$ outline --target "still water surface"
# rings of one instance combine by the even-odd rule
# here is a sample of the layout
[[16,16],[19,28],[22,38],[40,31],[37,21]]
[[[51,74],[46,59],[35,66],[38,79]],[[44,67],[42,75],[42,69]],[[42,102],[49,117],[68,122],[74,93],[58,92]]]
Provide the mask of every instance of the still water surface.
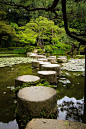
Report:
[[[84,77],[81,76],[81,73],[83,72],[74,72],[62,71],[62,73],[61,77],[57,78],[58,79],[58,83],[55,87],[55,90],[56,88],[58,94],[57,98],[58,114],[57,119],[61,119],[65,120],[66,119],[76,121],[84,122],[84,115],[83,117],[84,109],[83,99],[84,93]],[[16,65],[11,66],[13,67],[8,67],[0,68],[0,129],[19,129],[18,125],[16,121],[16,117],[15,112],[16,104],[15,93],[13,93],[13,89],[15,88],[15,78],[22,75],[29,74],[37,75],[37,69],[33,69],[31,68],[31,64],[20,64]]]

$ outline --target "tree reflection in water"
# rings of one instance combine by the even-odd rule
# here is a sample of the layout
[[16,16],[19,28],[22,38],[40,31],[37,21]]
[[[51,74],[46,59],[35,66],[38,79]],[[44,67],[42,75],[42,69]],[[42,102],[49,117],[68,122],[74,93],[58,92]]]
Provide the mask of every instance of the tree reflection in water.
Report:
[[69,120],[74,121],[83,122],[84,107],[84,99],[80,100],[76,100],[75,98],[70,98],[66,96],[65,97],[57,101],[58,110],[58,114],[57,119]]

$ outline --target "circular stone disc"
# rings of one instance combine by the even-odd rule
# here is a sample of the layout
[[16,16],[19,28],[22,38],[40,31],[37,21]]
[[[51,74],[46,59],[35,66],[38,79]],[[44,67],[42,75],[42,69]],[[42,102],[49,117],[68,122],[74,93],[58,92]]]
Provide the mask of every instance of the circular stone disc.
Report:
[[60,67],[60,65],[56,64],[51,64],[47,65],[41,65],[44,67]]
[[40,62],[39,64],[45,65],[50,64],[52,63],[48,62]]
[[56,71],[38,71],[38,75],[39,74],[45,75],[56,74]]
[[40,101],[44,101],[48,99],[49,99],[56,94],[57,94],[55,89],[49,87],[41,86],[33,86],[31,87],[26,87],[20,90],[19,90],[18,94],[18,98],[25,99],[23,100],[36,102]]
[[15,79],[17,80],[25,82],[34,82],[39,80],[41,79],[37,76],[29,75],[22,75],[24,76],[20,76],[17,78]]

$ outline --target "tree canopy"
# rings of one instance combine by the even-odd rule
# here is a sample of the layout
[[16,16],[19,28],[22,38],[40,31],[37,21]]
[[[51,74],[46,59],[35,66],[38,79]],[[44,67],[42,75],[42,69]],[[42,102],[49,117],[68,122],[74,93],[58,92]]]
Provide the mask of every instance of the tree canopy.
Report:
[[[29,1],[23,0],[6,0],[2,1],[0,0],[0,3],[3,4],[13,7],[17,9],[22,9],[22,11],[24,10],[28,12],[28,13],[36,11],[40,11],[51,12],[55,14],[55,15],[54,19],[58,17],[58,9],[59,11],[58,6],[57,8],[59,2],[61,2],[62,8],[63,18],[65,30],[68,36],[70,36],[70,37],[75,39],[81,43],[84,44],[86,44],[85,35],[86,37],[85,29],[82,33],[81,30],[77,33],[75,32],[70,32],[68,24],[68,21],[69,17],[67,20],[67,10],[66,12],[67,4],[69,7],[70,8],[70,6],[73,7],[73,10],[71,9],[68,9],[72,11],[72,14],[74,17],[73,13],[74,7],[73,3],[75,4],[76,2],[76,8],[77,6],[76,12],[81,15],[82,13],[83,4],[86,4],[85,0],[83,0],[82,5],[81,7],[79,3],[80,2],[82,1],[74,0],[68,0],[68,2],[65,1],[67,0],[49,0],[46,2],[45,2],[42,0],[35,1],[37,0],[32,1],[28,0]],[[76,19],[74,18],[72,22]],[[69,2],[69,5],[67,3]],[[84,11],[85,13],[85,8]],[[78,6],[80,7],[77,7]]]
[[[43,44],[48,44],[48,42],[51,44],[55,44],[53,43],[57,42],[57,38],[61,37],[60,38],[60,40],[66,43],[67,38],[66,33],[72,39],[76,40],[79,44],[86,45],[86,4],[86,0],[46,0],[48,1],[40,0],[32,0],[34,1],[26,0],[0,0],[0,14],[1,18],[0,21],[1,27],[4,23],[4,28],[9,27],[8,31],[4,39],[4,35],[2,39],[2,33],[0,33],[0,37],[1,41],[5,39],[6,41],[6,36],[9,35],[12,37],[13,32],[15,36],[13,36],[14,37],[16,37],[14,30],[16,32],[20,42],[23,44],[34,44],[38,42],[38,44],[42,45]],[[64,34],[63,32],[63,34],[65,38],[62,38],[62,32],[60,37],[60,33],[56,33],[58,32],[56,31],[60,29],[62,31],[62,27],[64,27],[65,28],[66,34]],[[13,30],[12,33],[8,33],[12,31],[10,31],[9,30],[10,29],[12,30],[13,27]],[[25,29],[19,28],[17,27],[22,27]],[[37,20],[38,17],[38,22]],[[57,26],[54,25],[59,25]]]

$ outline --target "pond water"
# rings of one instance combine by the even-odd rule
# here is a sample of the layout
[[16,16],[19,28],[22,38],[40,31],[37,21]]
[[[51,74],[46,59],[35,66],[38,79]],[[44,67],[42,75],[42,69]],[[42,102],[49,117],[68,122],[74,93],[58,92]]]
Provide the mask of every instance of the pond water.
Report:
[[[74,72],[62,71],[61,76],[57,78],[59,84],[55,85],[55,89],[56,89],[58,94],[57,98],[58,114],[57,119],[61,119],[65,120],[66,119],[70,120],[83,122],[86,123],[85,119],[83,113],[84,115],[84,104],[83,100],[84,92],[84,77],[81,76],[81,73],[83,72]],[[0,68],[0,129],[19,129],[16,119],[15,109],[16,107],[16,102],[15,93],[13,93],[13,89],[15,88],[15,78],[22,75],[28,74],[32,75],[37,75],[37,69],[32,69],[30,64],[26,63],[28,64],[20,64],[14,65],[10,67],[8,67]]]

